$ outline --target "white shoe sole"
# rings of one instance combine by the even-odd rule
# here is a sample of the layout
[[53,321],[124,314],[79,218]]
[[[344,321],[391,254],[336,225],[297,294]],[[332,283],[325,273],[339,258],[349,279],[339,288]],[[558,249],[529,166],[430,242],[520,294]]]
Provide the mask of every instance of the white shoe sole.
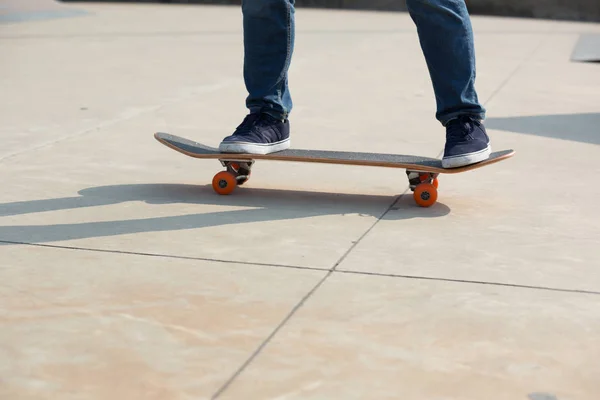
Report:
[[289,148],[291,144],[290,138],[279,142],[267,144],[248,143],[240,142],[225,143],[221,143],[219,147],[219,151],[225,153],[236,153],[259,154],[263,155],[284,150]]
[[455,168],[470,165],[488,159],[491,153],[491,147],[489,144],[488,147],[480,151],[459,156],[456,156],[442,159],[442,166],[445,168]]

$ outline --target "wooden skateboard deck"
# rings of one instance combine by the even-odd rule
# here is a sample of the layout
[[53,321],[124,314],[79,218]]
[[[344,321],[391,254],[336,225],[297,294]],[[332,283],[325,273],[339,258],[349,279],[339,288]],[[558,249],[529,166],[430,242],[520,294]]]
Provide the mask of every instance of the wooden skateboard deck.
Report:
[[[165,133],[158,132],[153,136],[162,144],[190,157],[205,159],[218,159],[227,170],[217,174],[213,180],[213,187],[218,194],[229,194],[235,187],[244,183],[249,179],[251,167],[255,160],[266,160],[321,163],[397,168],[406,170],[411,188],[415,193],[415,199],[419,205],[424,206],[432,205],[437,197],[437,191],[433,192],[437,186],[437,175],[442,174],[453,174],[469,171],[499,162],[513,156],[514,150],[505,150],[493,152],[487,160],[464,167],[452,168],[443,168],[441,159],[409,155],[356,152],[297,149],[289,149],[264,155],[254,154],[222,153],[218,149],[180,137]],[[416,197],[427,197],[427,201],[419,201]],[[423,189],[427,189],[428,193],[422,193]]]

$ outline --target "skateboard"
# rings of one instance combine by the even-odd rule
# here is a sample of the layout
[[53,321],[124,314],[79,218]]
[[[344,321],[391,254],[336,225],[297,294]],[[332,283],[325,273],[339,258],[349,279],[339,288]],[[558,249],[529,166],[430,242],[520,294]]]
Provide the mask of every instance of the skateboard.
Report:
[[180,137],[166,133],[156,132],[154,137],[162,144],[188,156],[203,159],[217,159],[225,169],[215,175],[212,181],[212,186],[215,192],[221,195],[231,194],[237,186],[241,186],[249,180],[252,167],[256,160],[265,160],[320,163],[396,168],[405,169],[411,191],[416,204],[422,207],[430,207],[437,201],[438,193],[438,175],[443,174],[454,174],[469,171],[499,162],[511,157],[516,153],[512,149],[493,152],[487,160],[466,166],[454,168],[443,168],[441,159],[408,155],[320,150],[290,149],[268,154],[254,154],[222,153],[218,149]]

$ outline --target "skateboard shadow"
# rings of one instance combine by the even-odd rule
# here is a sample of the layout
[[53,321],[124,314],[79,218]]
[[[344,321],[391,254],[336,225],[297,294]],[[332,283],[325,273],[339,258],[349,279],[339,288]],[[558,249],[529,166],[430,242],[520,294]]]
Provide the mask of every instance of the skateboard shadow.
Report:
[[130,202],[142,202],[153,205],[178,204],[196,204],[241,207],[245,209],[196,213],[173,216],[161,216],[146,218],[45,225],[0,225],[0,240],[5,242],[0,244],[25,243],[43,243],[148,232],[176,231],[226,225],[241,225],[256,222],[299,219],[327,215],[359,214],[390,220],[400,220],[414,218],[434,218],[446,215],[451,211],[447,206],[439,202],[427,209],[417,207],[414,203],[411,192],[398,196],[385,196],[260,189],[241,187],[233,195],[223,196],[216,195],[210,185],[204,186],[173,184],[133,184],[93,187],[79,191],[77,196],[0,204],[0,217],[120,204]]

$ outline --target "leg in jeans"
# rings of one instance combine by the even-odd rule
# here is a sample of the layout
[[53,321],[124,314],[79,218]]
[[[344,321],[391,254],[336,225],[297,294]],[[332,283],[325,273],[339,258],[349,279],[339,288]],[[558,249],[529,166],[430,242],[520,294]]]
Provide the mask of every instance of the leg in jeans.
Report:
[[435,94],[437,108],[436,117],[446,128],[446,144],[444,153],[443,164],[447,168],[463,166],[487,159],[491,151],[487,134],[481,122],[484,118],[486,111],[480,103],[475,89],[476,67],[473,32],[467,8],[464,0],[406,0],[410,15],[416,25],[422,50],[425,57]]
[[246,102],[247,107],[253,112],[261,110],[277,117],[287,118],[292,108],[292,102],[288,86],[288,71],[292,57],[294,42],[294,0],[243,0],[242,4],[244,37],[244,78],[249,95]]
[[233,135],[225,138],[219,147],[222,152],[266,154],[290,147],[288,117],[292,108],[292,101],[288,85],[288,71],[291,61],[294,44],[294,28],[295,0],[242,0],[244,40],[244,78],[248,94],[246,105],[251,112],[236,129]]
[[436,118],[444,125],[451,119],[461,115],[467,114],[479,119],[485,118],[485,110],[479,103],[475,88],[476,66],[473,34],[469,15],[464,0],[406,0],[410,15],[416,25],[422,50],[425,57],[436,96],[437,108]]

